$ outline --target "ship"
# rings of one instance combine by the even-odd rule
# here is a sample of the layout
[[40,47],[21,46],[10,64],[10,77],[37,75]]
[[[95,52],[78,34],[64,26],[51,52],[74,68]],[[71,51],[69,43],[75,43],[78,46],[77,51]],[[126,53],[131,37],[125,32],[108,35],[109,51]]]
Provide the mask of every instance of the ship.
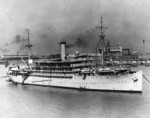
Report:
[[[99,36],[100,38],[98,43],[96,47],[96,52],[94,53],[82,53],[76,52],[73,54],[67,55],[66,52],[66,46],[68,44],[64,41],[59,43],[60,47],[60,58],[54,58],[47,60],[42,59],[34,61],[33,65],[33,61],[30,57],[30,53],[29,56],[29,61],[27,62],[23,61],[25,66],[18,65],[20,64],[11,65],[8,67],[8,71],[7,73],[8,77],[7,81],[12,82],[16,84],[29,85],[36,85],[50,87],[55,87],[71,89],[85,90],[100,91],[112,91],[119,92],[117,91],[128,92],[142,92],[142,70],[133,71],[131,68],[127,68],[120,65],[112,64],[105,64],[104,55],[104,50],[106,49],[102,45],[100,50],[99,46],[100,42],[104,45],[105,37],[105,32],[102,17],[101,20],[101,25],[97,28],[101,28],[101,32]],[[28,52],[30,50],[32,46],[31,45],[28,37],[28,42],[26,46],[24,47],[28,48]]]

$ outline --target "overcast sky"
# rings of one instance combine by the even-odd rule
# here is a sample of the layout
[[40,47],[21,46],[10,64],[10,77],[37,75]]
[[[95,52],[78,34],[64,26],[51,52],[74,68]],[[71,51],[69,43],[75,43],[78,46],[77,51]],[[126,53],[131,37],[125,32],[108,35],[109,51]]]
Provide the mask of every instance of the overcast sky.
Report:
[[139,52],[142,52],[142,41],[145,40],[146,44],[146,51],[150,53],[150,0],[0,0],[0,54],[15,54],[19,47],[26,41],[27,35],[27,29],[31,30],[30,31],[30,37],[31,41],[34,46],[33,51],[36,54],[50,54],[59,52],[59,47],[58,43],[65,40],[69,43],[75,45],[69,50],[76,50],[89,52],[94,50],[95,46],[98,41],[98,29],[95,28],[95,26],[99,25],[100,17],[103,16],[104,20],[104,25],[108,27],[108,29],[106,32],[106,38],[114,45],[119,44],[126,48],[130,48]]

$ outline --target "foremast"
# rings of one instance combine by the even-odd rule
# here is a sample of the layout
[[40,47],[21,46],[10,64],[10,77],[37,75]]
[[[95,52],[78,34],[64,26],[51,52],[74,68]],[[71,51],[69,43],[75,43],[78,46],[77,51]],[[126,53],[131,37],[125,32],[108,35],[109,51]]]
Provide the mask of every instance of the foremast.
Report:
[[[20,57],[23,62],[27,67],[28,68],[30,68],[29,65],[31,57],[32,47],[33,47],[31,43],[30,42],[30,33],[29,29],[25,30],[27,31],[27,36],[28,34],[27,39],[27,43],[25,45],[24,44],[22,48],[17,51],[18,58],[20,55]],[[28,63],[25,62],[25,61],[20,54],[27,54],[28,56]],[[18,62],[17,63],[18,65]]]

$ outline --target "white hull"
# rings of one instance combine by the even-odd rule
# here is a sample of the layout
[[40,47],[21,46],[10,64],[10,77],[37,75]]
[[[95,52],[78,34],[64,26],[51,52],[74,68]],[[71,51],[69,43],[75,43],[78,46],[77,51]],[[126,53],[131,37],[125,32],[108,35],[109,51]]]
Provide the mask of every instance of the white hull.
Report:
[[[131,91],[142,92],[142,71],[137,71],[137,72],[132,74],[118,75],[108,75],[102,76],[98,75],[90,76],[86,76],[86,78],[83,78],[83,76],[79,76],[73,75],[73,78],[51,78],[41,77],[29,76],[24,82],[24,84],[38,85],[47,86],[63,87],[68,88],[84,89],[93,90],[100,90],[117,91]],[[12,81],[16,83],[20,83],[20,85],[23,81],[23,80],[22,76],[18,75],[19,76],[11,76],[10,74],[9,79]]]

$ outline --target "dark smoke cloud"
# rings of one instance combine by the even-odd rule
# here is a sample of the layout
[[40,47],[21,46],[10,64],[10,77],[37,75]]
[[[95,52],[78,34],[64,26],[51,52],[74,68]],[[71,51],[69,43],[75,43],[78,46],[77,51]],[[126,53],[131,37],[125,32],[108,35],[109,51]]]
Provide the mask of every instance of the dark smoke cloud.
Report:
[[12,42],[13,43],[18,44],[22,44],[28,41],[27,40],[27,39],[23,37],[22,36],[17,34]]
[[69,49],[70,48],[74,47],[76,45],[72,44],[67,44],[66,47],[67,48]]
[[26,36],[17,34],[18,35],[15,35],[12,41],[4,44],[0,49],[0,52],[4,54],[10,54],[8,53],[15,54],[16,54],[18,50],[22,49],[25,45],[27,42],[27,37]]
[[71,33],[62,40],[63,41],[67,42],[67,47],[69,51],[69,48],[73,48],[70,50],[79,49],[81,51],[91,52],[92,50],[92,53],[95,49],[97,41],[98,42],[95,31],[96,31],[95,29],[91,29],[91,30],[86,31],[82,33],[76,34]]
[[[107,40],[109,40],[112,45],[120,44],[125,48],[129,48],[133,50],[142,51],[142,40],[146,40],[145,41],[148,46],[148,42],[150,38],[149,32],[150,30],[150,17],[149,13],[150,3],[148,0],[121,0],[123,1],[115,0],[112,1],[108,0],[67,0],[63,1],[59,0],[43,0],[45,1],[39,0],[35,1],[27,0],[25,1],[15,0],[6,6],[3,2],[4,9],[3,12],[9,16],[1,17],[6,23],[6,27],[10,28],[8,35],[6,32],[6,42],[13,42],[13,44],[20,44],[24,42],[24,39],[19,35],[17,36],[16,34],[20,34],[20,31],[28,27],[31,33],[31,41],[34,45],[34,52],[37,54],[44,54],[59,53],[59,41],[65,40],[68,44],[68,50],[73,50],[71,51],[77,50],[89,52],[94,51],[99,39],[98,35],[99,30],[94,27],[99,25],[99,21],[101,16],[105,17],[104,18],[104,23],[108,28],[106,35]],[[16,35],[15,39],[11,40],[14,35]],[[147,46],[147,51],[150,51],[150,48]],[[15,47],[11,50],[17,50]]]
[[[73,42],[69,44],[68,45],[67,43],[67,48],[76,47],[83,48],[87,48],[89,44],[88,45],[88,40],[85,39],[85,37],[79,36],[78,35],[76,39],[70,39],[71,40],[73,40]],[[68,43],[69,41],[69,38],[68,40],[64,41]]]
[[88,47],[88,42],[85,40],[79,37],[78,37],[75,42],[75,44],[77,47],[86,48]]

